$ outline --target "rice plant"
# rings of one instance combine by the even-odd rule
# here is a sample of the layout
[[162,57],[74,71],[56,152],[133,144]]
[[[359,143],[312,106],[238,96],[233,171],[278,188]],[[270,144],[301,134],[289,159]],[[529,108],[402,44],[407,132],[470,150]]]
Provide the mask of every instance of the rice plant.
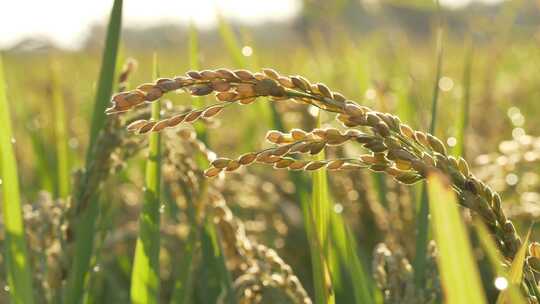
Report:
[[[0,270],[0,303],[300,303],[304,304],[385,303],[539,303],[540,245],[537,241],[540,197],[538,117],[537,37],[522,11],[532,14],[536,4],[502,3],[500,14],[478,13],[483,7],[471,6],[470,12],[422,2],[382,1],[304,1],[295,23],[237,24],[223,11],[215,14],[215,28],[206,28],[195,18],[180,32],[169,32],[173,26],[143,29],[123,27],[124,2],[114,0],[106,27],[96,28],[83,50],[54,50],[4,51],[0,61]],[[401,20],[424,20],[422,30],[414,37]],[[378,18],[351,18],[359,11]]]
[[[245,70],[220,70],[188,71],[185,76],[173,78],[162,78],[153,84],[145,84],[134,90],[115,95],[112,100],[113,106],[106,110],[110,114],[128,111],[146,102],[152,102],[167,92],[183,89],[195,96],[209,95],[214,92],[219,103],[205,107],[172,115],[168,118],[157,120],[137,120],[127,126],[128,130],[140,134],[153,133],[177,126],[182,123],[193,123],[199,119],[216,117],[225,107],[235,104],[247,105],[253,103],[258,97],[265,96],[276,100],[294,100],[333,113],[337,113],[337,118],[346,129],[318,128],[308,131],[294,129],[290,132],[269,131],[265,138],[275,146],[264,150],[244,154],[235,159],[217,158],[205,172],[205,176],[214,177],[222,173],[235,171],[255,163],[267,164],[276,169],[311,171],[322,169],[333,171],[366,169],[387,174],[398,182],[411,185],[424,179],[433,171],[446,175],[454,190],[460,205],[469,209],[480,217],[495,238],[504,256],[511,261],[517,256],[517,260],[523,260],[520,248],[524,248],[512,222],[507,217],[502,209],[500,196],[471,173],[467,162],[462,157],[456,158],[448,154],[447,149],[440,139],[428,133],[414,130],[394,115],[378,112],[347,99],[342,94],[332,91],[322,83],[313,84],[301,76],[282,76],[270,68],[256,74]],[[305,160],[294,157],[308,154],[317,154],[328,146],[338,146],[355,142],[361,145],[371,153],[349,158]],[[450,295],[445,297],[452,303],[476,297],[478,301],[483,301],[482,293],[467,295],[464,291],[468,286],[460,286],[456,294],[465,298],[452,300]],[[457,218],[447,220],[457,228],[434,225],[444,233],[461,227]],[[328,302],[332,288],[327,284],[316,287],[327,295],[318,295]],[[324,251],[320,241],[324,236],[319,238],[317,251],[322,255]],[[442,269],[445,274],[455,269],[455,265]],[[452,280],[458,280],[455,276],[442,287],[451,288]],[[441,211],[439,222],[446,218],[447,211]],[[528,291],[529,295],[535,296],[535,284]],[[458,252],[471,252],[465,244]],[[320,192],[323,186],[319,180],[315,188]],[[470,255],[459,259],[460,263],[471,259]],[[318,269],[328,267],[322,259]],[[440,234],[440,238],[446,240],[450,235]],[[528,265],[521,264],[527,271],[531,271]],[[316,271],[329,276],[329,271]],[[364,127],[364,132],[354,127]],[[461,234],[466,241],[466,236],[463,230]],[[452,196],[442,194],[445,199]],[[316,198],[322,200],[319,193]],[[438,189],[431,194],[439,193]],[[325,222],[318,218],[319,223]],[[445,255],[451,255],[449,250]]]

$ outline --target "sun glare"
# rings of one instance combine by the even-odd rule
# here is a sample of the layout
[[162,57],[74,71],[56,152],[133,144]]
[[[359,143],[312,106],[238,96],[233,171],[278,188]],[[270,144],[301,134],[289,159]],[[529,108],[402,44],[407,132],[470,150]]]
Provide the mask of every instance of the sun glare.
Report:
[[[90,27],[94,24],[103,23],[106,19],[110,10],[111,1],[84,1],[58,0],[52,1],[22,0],[20,1],[5,1],[0,12],[0,48],[8,48],[23,39],[31,37],[39,36],[49,39],[62,47],[75,48],[83,42]],[[260,0],[256,1],[246,0],[207,0],[187,1],[162,0],[153,2],[143,0],[124,1],[124,26],[129,27],[145,27],[162,24],[186,24],[192,21],[202,28],[207,28],[215,25],[218,13],[233,20],[249,24],[254,24],[269,21],[279,21],[289,19],[297,15],[301,7],[300,1],[290,0]]]
[[[104,22],[108,15],[112,1],[99,0],[95,1],[69,0],[42,1],[36,0],[21,0],[19,1],[5,1],[0,12],[0,49],[8,48],[27,38],[36,37],[47,39],[64,48],[77,48],[85,39],[89,29],[92,25]],[[145,27],[162,24],[186,24],[192,21],[202,28],[207,28],[215,25],[218,13],[234,20],[249,24],[255,24],[270,21],[281,21],[293,18],[300,12],[302,0],[196,0],[162,0],[154,2],[143,0],[130,0],[124,2],[124,27]],[[450,7],[460,7],[474,1],[486,3],[495,3],[503,0],[440,0],[441,4]]]

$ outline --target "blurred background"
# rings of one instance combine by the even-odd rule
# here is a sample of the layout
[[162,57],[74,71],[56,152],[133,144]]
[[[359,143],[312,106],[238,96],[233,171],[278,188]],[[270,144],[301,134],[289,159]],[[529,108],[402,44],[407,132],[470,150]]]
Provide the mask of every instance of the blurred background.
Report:
[[[540,3],[533,0],[509,1],[485,0],[441,0],[440,13],[433,1],[365,0],[313,1],[278,0],[274,1],[160,1],[152,5],[145,1],[132,0],[125,3],[120,53],[123,59],[134,58],[138,63],[138,69],[131,79],[132,86],[151,81],[151,56],[155,52],[162,61],[161,74],[168,77],[180,74],[189,69],[188,33],[190,25],[198,31],[199,68],[252,68],[272,67],[282,73],[299,74],[323,83],[353,99],[382,110],[398,114],[410,124],[424,129],[428,127],[433,81],[436,69],[436,31],[441,26],[443,51],[440,103],[442,117],[440,135],[447,138],[458,136],[453,123],[464,95],[464,72],[468,53],[472,53],[470,92],[473,137],[482,137],[481,145],[467,145],[473,155],[495,150],[501,138],[511,139],[513,127],[520,129],[516,133],[534,133],[535,122],[526,117],[535,117],[540,109],[534,101],[540,93],[536,86],[540,15]],[[91,109],[104,39],[106,22],[111,4],[107,0],[91,3],[75,1],[56,1],[52,3],[37,1],[8,2],[0,13],[0,48],[4,54],[9,94],[20,127],[15,132],[42,132],[48,130],[52,121],[47,102],[50,91],[50,64],[53,60],[60,68],[62,92],[68,112],[69,142],[75,166],[85,148],[87,126],[85,122]],[[26,183],[32,185],[37,182],[36,171],[30,170],[35,157],[28,148],[21,151],[29,154],[22,166]],[[515,125],[507,112],[511,108],[528,114]],[[31,144],[29,136],[21,136],[19,148]],[[182,96],[171,96],[172,101],[189,101]],[[46,140],[48,135],[40,134],[41,140]]]
[[[491,0],[440,0],[440,7],[428,0],[305,0],[155,1],[127,0],[124,5],[119,67],[130,57],[137,62],[137,70],[130,76],[128,89],[152,80],[152,56],[157,54],[161,77],[180,75],[198,65],[199,69],[230,68],[258,69],[270,66],[283,74],[302,75],[314,82],[322,82],[351,99],[380,111],[396,114],[404,121],[417,129],[427,130],[431,119],[431,103],[434,87],[439,91],[439,116],[436,134],[452,148],[462,145],[458,123],[465,103],[470,110],[464,153],[478,175],[503,194],[508,212],[516,219],[532,220],[540,218],[538,162],[540,158],[540,123],[540,0],[505,1]],[[95,92],[111,1],[21,1],[4,2],[0,11],[0,49],[3,55],[15,136],[13,140],[19,162],[23,200],[26,204],[54,200],[59,191],[55,145],[53,98],[58,93],[64,102],[69,153],[69,166],[73,171],[83,165]],[[288,181],[286,173],[256,166],[243,175],[228,175],[226,197],[237,215],[245,221],[248,235],[273,248],[293,267],[303,282],[309,282],[310,267],[300,208],[295,200],[293,183]],[[368,266],[377,243],[385,241],[411,258],[413,254],[415,222],[412,193],[389,180],[372,179],[367,171],[356,174],[330,174],[336,208],[350,224],[362,248],[362,258]],[[104,252],[96,271],[105,274],[91,286],[103,297],[123,301],[127,300],[131,260],[142,188],[144,161],[136,160],[108,187],[116,190],[106,195],[113,210],[106,225],[126,234],[111,233],[113,240],[105,244],[114,250]],[[219,122],[208,126],[208,145],[216,154],[230,157],[264,147],[264,135],[271,126],[271,119],[258,112],[256,107],[227,109]],[[286,128],[313,128],[316,119],[304,106],[279,104],[275,106]],[[185,94],[169,94],[170,105],[190,105],[192,100]],[[196,60],[190,52],[189,44],[195,33],[198,44]],[[436,77],[438,44],[442,50],[440,79]],[[323,125],[333,124],[333,116],[323,116]],[[122,213],[126,205],[132,211]],[[312,284],[304,283],[309,292]]]
[[[325,1],[277,0],[273,1],[223,0],[181,1],[161,0],[153,6],[142,0],[132,0],[125,4],[124,13],[124,28],[130,33],[124,37],[130,48],[135,41],[154,49],[157,45],[168,47],[167,43],[182,42],[177,37],[188,24],[192,23],[205,32],[212,32],[218,23],[217,16],[220,15],[239,27],[249,28],[255,36],[264,31],[264,25],[269,24],[276,27],[272,36],[262,40],[269,40],[279,37],[284,41],[307,30],[314,30],[312,26],[327,27],[329,32],[337,31],[337,27],[344,31],[359,34],[365,34],[383,27],[397,28],[421,36],[429,32],[429,24],[434,12],[434,1],[424,0],[401,1],[397,0],[340,0],[329,3]],[[76,51],[98,46],[94,45],[109,13],[109,1],[99,1],[95,3],[87,3],[80,1],[59,0],[52,3],[44,3],[40,1],[25,0],[6,4],[1,12],[0,49],[18,51],[65,49]],[[503,13],[503,8],[512,3],[520,3],[521,8],[514,21],[522,27],[533,28],[538,16],[538,9],[535,1],[473,0],[439,0],[452,32],[463,33],[464,28],[470,27],[471,22],[487,26],[495,16]]]

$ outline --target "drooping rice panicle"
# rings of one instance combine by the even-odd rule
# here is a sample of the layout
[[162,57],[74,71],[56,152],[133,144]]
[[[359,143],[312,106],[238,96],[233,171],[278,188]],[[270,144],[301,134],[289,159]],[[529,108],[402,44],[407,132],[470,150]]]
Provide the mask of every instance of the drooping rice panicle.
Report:
[[[376,172],[384,172],[399,182],[406,184],[413,184],[426,178],[428,171],[437,170],[449,177],[461,204],[478,214],[494,235],[505,258],[512,259],[521,245],[521,241],[512,222],[506,216],[502,209],[500,196],[487,185],[475,177],[470,171],[467,162],[463,159],[449,155],[443,142],[432,134],[415,130],[401,122],[399,118],[391,114],[379,112],[346,99],[342,94],[331,91],[324,83],[313,84],[301,76],[283,76],[271,69],[265,69],[261,72],[255,73],[244,70],[231,71],[223,69],[212,71],[190,71],[184,76],[171,79],[160,79],[154,84],[146,84],[133,91],[125,92],[113,97],[113,106],[109,108],[108,113],[127,111],[145,102],[151,102],[162,94],[182,88],[194,96],[207,95],[216,92],[216,98],[224,103],[250,104],[258,97],[265,96],[274,101],[291,100],[315,106],[323,110],[337,114],[337,118],[348,131],[338,133],[342,136],[355,128],[362,128],[370,135],[362,136],[360,142],[371,154],[367,157],[356,158],[356,163],[369,165],[369,169]],[[245,164],[260,160],[288,169],[292,163],[303,168],[309,164],[283,157],[282,151],[290,152],[293,145],[322,149],[327,144],[301,141],[297,143],[292,141],[292,131],[290,137],[273,135],[271,140],[283,141],[280,146],[260,152],[248,153],[235,160],[222,159],[218,161],[206,171],[207,176],[214,176],[223,171],[233,171],[242,165],[241,160]],[[206,108],[176,115],[161,121],[141,121],[131,124],[128,129],[141,133],[155,132],[184,123],[192,123],[202,116],[214,117],[222,110],[223,103]],[[316,162],[309,169],[327,167],[328,163]]]

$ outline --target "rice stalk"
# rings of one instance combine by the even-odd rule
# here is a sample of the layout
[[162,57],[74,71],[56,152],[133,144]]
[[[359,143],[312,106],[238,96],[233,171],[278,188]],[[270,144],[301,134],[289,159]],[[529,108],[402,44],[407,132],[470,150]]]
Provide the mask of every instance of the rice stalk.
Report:
[[[221,244],[215,232],[215,224],[210,218],[206,218],[204,224],[199,228],[193,226],[194,236],[194,241],[199,242],[200,237],[206,245],[200,247],[203,251],[204,262],[208,262],[208,259],[212,259],[211,263],[215,263],[215,266],[212,270],[220,276],[222,286],[226,292],[226,300],[230,302],[234,301],[232,289],[232,281],[226,267],[225,262],[221,248]],[[218,16],[220,35],[230,56],[234,58],[236,64],[244,65],[247,62],[243,62],[244,58],[240,52],[240,47],[230,26],[222,17]],[[190,68],[197,70],[200,63],[200,55],[198,33],[193,23],[190,27],[189,40],[189,52]],[[197,136],[202,139],[203,143],[207,144],[209,140],[206,128],[202,123],[195,126],[197,132]],[[209,163],[203,152],[202,154],[198,154],[197,162],[202,168]],[[201,182],[204,190],[196,200],[200,200],[206,197],[207,182],[203,179]],[[204,104],[204,97],[198,97],[195,104]],[[213,246],[208,246],[207,240],[213,240]],[[197,225],[196,221],[191,220],[192,225]],[[245,139],[252,138],[248,134]],[[192,280],[188,276],[186,280]],[[198,223],[199,227],[202,224]]]
[[[191,23],[189,27],[188,55],[190,69],[197,70],[200,68],[200,54],[199,43],[198,30],[195,24]],[[197,131],[197,136],[202,139],[202,141],[206,143],[208,140],[208,136],[205,124],[197,124],[195,127]],[[194,98],[193,105],[197,107],[203,107],[205,102],[203,96],[198,98]]]
[[312,302],[299,280],[293,272],[290,266],[283,261],[274,250],[263,245],[249,240],[245,234],[245,229],[243,224],[239,219],[234,216],[221,197],[216,192],[209,196],[212,203],[213,214],[224,243],[227,247],[226,252],[240,260],[235,263],[238,267],[242,274],[237,277],[234,283],[235,291],[241,303],[253,303],[261,300],[266,288],[277,288],[283,291],[294,303],[305,304],[311,304]]
[[[188,209],[187,213],[190,227],[186,245],[178,268],[170,303],[190,303],[192,296],[194,273],[197,266],[197,259],[200,248],[200,222],[197,218],[195,207],[199,199],[204,196],[206,181],[195,181],[188,178],[192,174],[187,174],[183,176],[177,176],[175,173],[174,177],[180,177],[180,183],[174,179],[165,182],[170,183],[176,183],[182,185],[183,196],[186,200]],[[194,23],[190,23],[189,28],[189,32],[188,55],[190,68],[197,70],[200,64],[198,31]],[[190,156],[178,153],[174,146],[166,146],[168,155],[165,159],[169,166],[177,168],[179,172],[186,172],[187,170],[183,168],[179,168],[175,161],[183,164]],[[205,124],[199,124],[195,126],[197,136],[201,141],[201,146],[208,142],[207,130]],[[197,162],[204,166],[207,162],[204,155],[201,151],[196,151]],[[204,106],[204,100],[201,98],[195,98],[193,104],[199,107]],[[203,188],[203,193],[195,193],[197,188]],[[190,135],[184,138],[187,139],[192,137]],[[194,142],[188,139],[188,142],[192,143]],[[195,173],[191,170],[187,172]]]
[[[144,197],[141,211],[139,219],[139,233],[136,244],[131,281],[131,301],[134,303],[159,303],[160,284],[159,267],[160,237],[160,223],[161,161],[161,137],[159,133],[153,133],[149,139],[149,147],[148,158],[146,162],[145,181]],[[152,111],[151,115],[152,119],[159,120],[161,107],[159,101],[152,103]],[[157,57],[154,53],[153,74],[156,79],[159,75]]]
[[458,133],[456,138],[457,142],[454,155],[459,156],[465,157],[466,153],[465,149],[466,145],[466,132],[468,127],[469,121],[471,85],[472,65],[473,60],[474,56],[474,50],[473,43],[469,36],[467,44],[464,63],[463,80],[463,88],[462,101],[458,123]]
[[[312,271],[314,279],[315,303],[321,304],[326,303],[335,303],[334,284],[332,280],[329,260],[330,254],[333,250],[328,229],[330,223],[330,219],[332,208],[330,204],[326,171],[315,171],[312,175],[312,195],[311,204],[307,205],[303,205],[304,215],[310,248],[312,267]],[[321,148],[320,152],[312,151],[315,161],[324,160],[324,153]],[[317,125],[320,125],[321,113],[319,113]]]
[[[414,262],[415,278],[418,286],[424,286],[423,281],[426,262],[426,253],[429,240],[429,197],[427,187],[424,183],[421,187],[420,205],[417,214],[417,224],[416,253]],[[433,87],[431,110],[431,120],[429,130],[430,134],[435,134],[437,120],[439,91],[439,81],[441,77],[443,50],[443,38],[442,27],[440,24],[437,33],[437,61],[435,79]],[[440,14],[440,8],[437,0],[437,6],[438,14]]]

